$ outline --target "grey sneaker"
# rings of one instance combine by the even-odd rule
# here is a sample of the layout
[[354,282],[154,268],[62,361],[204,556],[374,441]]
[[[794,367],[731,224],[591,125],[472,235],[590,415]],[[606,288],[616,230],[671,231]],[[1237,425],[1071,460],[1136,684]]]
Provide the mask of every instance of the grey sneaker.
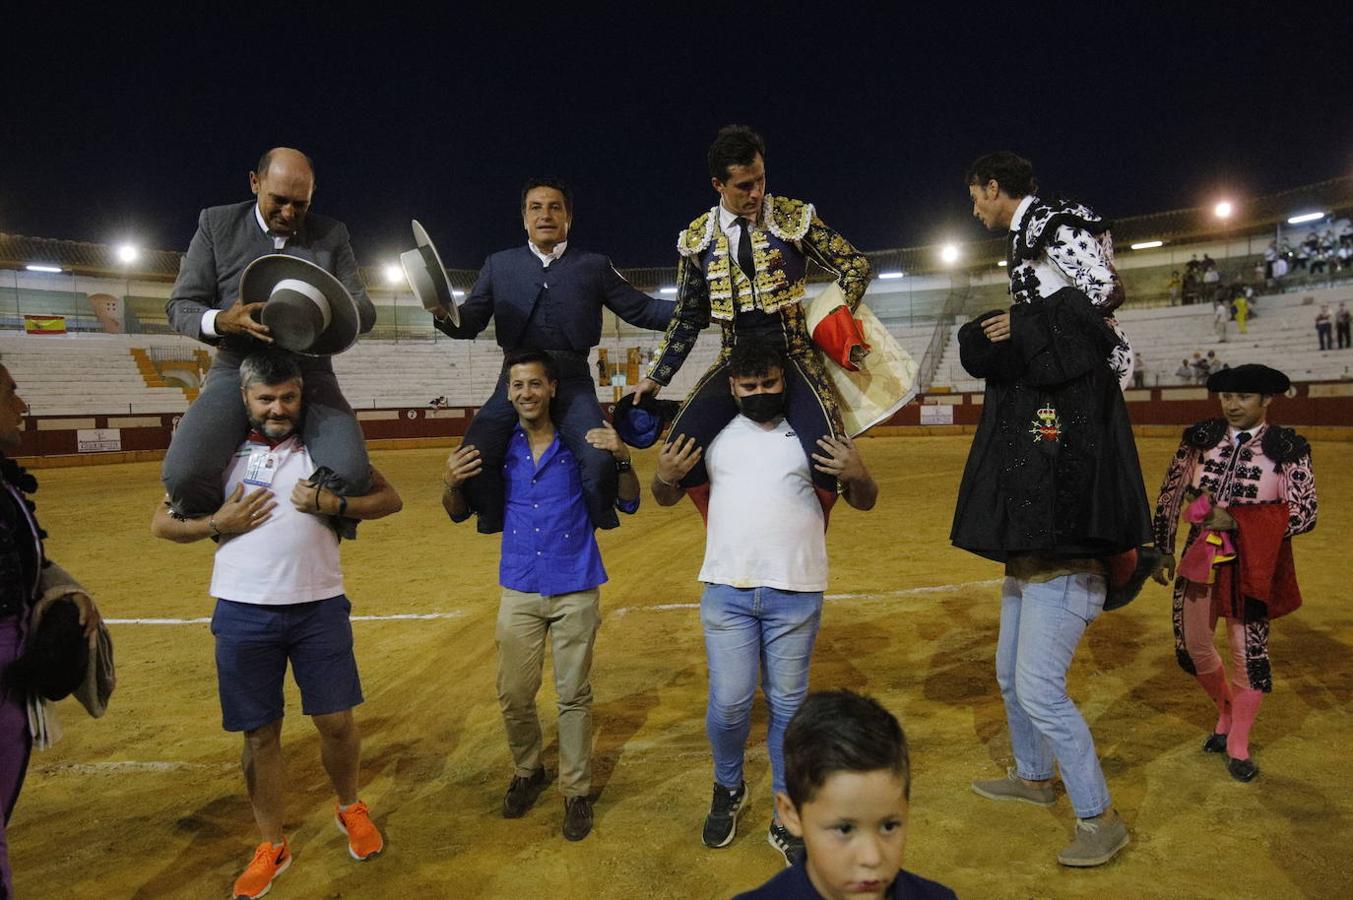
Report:
[[982,780],[971,782],[971,788],[977,794],[992,800],[1009,801],[1018,801],[1045,807],[1053,806],[1056,801],[1056,794],[1050,783],[1040,786],[1030,786],[1016,775],[1013,768],[1008,768],[1006,777],[1001,779]]
[[1110,860],[1129,843],[1129,835],[1125,824],[1114,810],[1110,810],[1104,814],[1093,819],[1078,819],[1075,837],[1072,843],[1058,854],[1057,861],[1063,865],[1073,867],[1092,867],[1102,865]]

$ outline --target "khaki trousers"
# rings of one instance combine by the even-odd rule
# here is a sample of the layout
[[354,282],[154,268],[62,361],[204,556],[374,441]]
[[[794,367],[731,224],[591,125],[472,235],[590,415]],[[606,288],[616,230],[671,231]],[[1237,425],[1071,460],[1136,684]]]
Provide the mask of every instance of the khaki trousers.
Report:
[[535,699],[541,684],[546,634],[552,644],[552,664],[558,701],[559,787],[564,797],[585,796],[590,793],[592,736],[590,671],[596,634],[601,622],[598,589],[561,595],[545,596],[503,588],[495,634],[499,657],[497,692],[517,776],[528,777],[541,765],[542,735]]

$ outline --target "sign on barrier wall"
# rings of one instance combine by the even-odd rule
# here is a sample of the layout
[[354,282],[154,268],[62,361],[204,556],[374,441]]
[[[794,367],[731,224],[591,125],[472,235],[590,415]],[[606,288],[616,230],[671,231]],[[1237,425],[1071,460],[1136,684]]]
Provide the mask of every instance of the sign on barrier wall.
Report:
[[121,433],[121,429],[106,429],[77,429],[77,448],[79,453],[96,452],[122,451]]
[[941,405],[925,404],[920,407],[920,425],[953,425],[953,413],[954,407],[950,405]]

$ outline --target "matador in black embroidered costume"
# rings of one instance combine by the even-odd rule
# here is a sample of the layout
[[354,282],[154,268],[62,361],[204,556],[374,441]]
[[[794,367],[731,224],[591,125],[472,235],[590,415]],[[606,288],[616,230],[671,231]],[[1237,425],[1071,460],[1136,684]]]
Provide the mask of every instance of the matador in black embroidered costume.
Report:
[[[809,260],[835,274],[850,313],[857,309],[871,276],[868,259],[818,217],[812,203],[765,194],[764,144],[759,135],[744,126],[726,126],[707,153],[711,178],[721,203],[694,220],[678,237],[677,305],[655,360],[636,394],[643,395],[668,384],[684,362],[700,332],[715,319],[723,331],[719,356],[694,388],[668,430],[668,442],[686,435],[705,448],[738,412],[728,387],[727,359],[733,345],[754,338],[775,343],[786,353],[785,415],[807,454],[819,452],[818,439],[845,435],[837,397],[807,327],[802,304]],[[699,506],[701,490],[709,489],[706,468],[702,460],[680,482]],[[824,503],[829,505],[837,491],[836,478],[814,470],[815,487]],[[861,343],[853,351],[856,361],[867,348]]]

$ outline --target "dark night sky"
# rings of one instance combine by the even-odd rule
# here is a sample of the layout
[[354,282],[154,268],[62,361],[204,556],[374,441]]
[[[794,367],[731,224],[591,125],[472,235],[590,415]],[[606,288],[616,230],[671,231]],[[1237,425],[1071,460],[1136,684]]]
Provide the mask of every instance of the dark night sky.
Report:
[[[578,196],[573,238],[627,266],[672,265],[677,230],[714,201],[704,169],[704,150],[720,123],[750,123],[767,137],[770,191],[813,200],[824,217],[865,250],[979,237],[960,178],[964,165],[984,150],[1009,147],[1032,158],[1045,190],[1078,196],[1111,218],[1199,204],[1225,191],[1242,198],[1353,172],[1353,4],[1114,4],[1010,3],[993,11],[948,3],[919,18],[912,11],[832,16],[849,4],[737,4],[728,12],[664,3],[665,15],[554,5],[555,13],[501,3],[493,11],[391,15],[392,4],[366,6],[360,14],[319,13],[319,5],[262,14],[133,11],[129,5],[91,15],[39,3],[5,11],[6,50],[0,60],[0,232],[109,242],[131,236],[148,247],[184,249],[201,207],[247,198],[247,171],[270,144],[298,145],[318,162],[315,209],[348,222],[362,263],[383,263],[411,244],[406,220],[422,219],[451,267],[477,267],[488,252],[523,240],[516,204],[519,185],[528,173],[554,173],[572,181]],[[1029,11],[1026,25],[1010,23],[1016,9]]]

